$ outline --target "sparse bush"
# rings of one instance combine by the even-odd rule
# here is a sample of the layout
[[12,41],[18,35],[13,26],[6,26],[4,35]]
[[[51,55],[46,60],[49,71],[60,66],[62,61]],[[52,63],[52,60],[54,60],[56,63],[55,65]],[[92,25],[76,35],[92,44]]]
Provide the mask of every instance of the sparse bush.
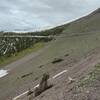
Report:
[[40,65],[39,68],[42,68],[43,66],[44,65]]
[[70,54],[65,54],[65,57],[68,57],[69,55]]
[[55,58],[54,61],[52,61],[53,64],[58,63],[64,60],[60,58]]
[[33,74],[32,72],[21,76],[21,78],[24,78],[29,76]]

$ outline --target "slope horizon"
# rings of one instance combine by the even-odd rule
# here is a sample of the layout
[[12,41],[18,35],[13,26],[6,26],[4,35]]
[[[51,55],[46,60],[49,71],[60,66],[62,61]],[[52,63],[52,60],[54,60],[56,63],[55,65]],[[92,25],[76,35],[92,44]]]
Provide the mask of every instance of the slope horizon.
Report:
[[35,29],[33,28],[31,28],[27,29],[29,28],[25,29],[15,29],[11,31],[5,30],[1,30],[1,32],[8,32],[21,33],[34,32],[46,31],[47,30],[54,29],[54,28],[62,26],[73,22],[78,20],[87,16],[95,13],[96,14],[98,12],[100,12],[100,8],[96,8],[96,9],[89,12],[83,15],[68,21],[60,23],[55,25],[49,26],[47,26],[40,28],[39,27]]

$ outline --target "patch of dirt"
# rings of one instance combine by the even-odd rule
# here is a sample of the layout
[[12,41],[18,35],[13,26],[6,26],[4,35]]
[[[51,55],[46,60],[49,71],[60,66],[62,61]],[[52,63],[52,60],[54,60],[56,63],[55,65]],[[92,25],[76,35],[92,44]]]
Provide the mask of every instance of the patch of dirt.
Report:
[[100,100],[100,81],[96,81],[92,82],[92,85],[91,86],[83,87],[78,87],[77,85],[73,87],[71,91],[67,93],[65,92],[66,95],[64,95],[66,99],[64,100]]
[[[92,86],[85,87],[81,87],[77,86],[77,82],[78,82],[85,76],[89,73],[94,70],[95,67],[94,66],[98,63],[100,63],[100,49],[97,49],[92,52],[87,55],[89,56],[87,56],[75,65],[74,66],[69,68],[67,73],[59,77],[54,81],[52,82],[55,83],[54,87],[49,90],[46,91],[36,98],[32,99],[35,100],[100,100],[100,81],[94,81],[92,84]],[[74,81],[69,83],[69,81],[68,77],[70,77],[76,81]]]

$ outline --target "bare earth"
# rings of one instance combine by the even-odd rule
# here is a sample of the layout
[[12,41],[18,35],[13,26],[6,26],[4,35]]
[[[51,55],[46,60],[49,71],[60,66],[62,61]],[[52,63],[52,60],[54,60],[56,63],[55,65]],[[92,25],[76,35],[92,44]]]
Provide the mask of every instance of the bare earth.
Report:
[[[96,50],[94,50],[88,54],[84,59],[83,57],[83,60],[79,62],[72,67],[71,68],[67,68],[68,70],[69,71],[65,74],[56,79],[56,81],[52,82],[55,84],[53,88],[49,90],[48,90],[40,95],[39,97],[32,99],[35,100],[100,100],[100,81],[98,82],[94,82],[92,87],[86,88],[81,88],[77,87],[76,83],[87,74],[93,70],[95,65],[98,63],[100,63],[100,53],[99,51],[100,49]],[[69,82],[68,77],[72,77],[75,81],[74,81],[71,83]],[[24,100],[26,100],[25,97]]]
[[[86,55],[87,56],[82,57],[82,59],[78,60],[75,59],[69,60],[69,58],[67,57],[64,58],[64,61],[54,65],[55,67],[51,70],[49,70],[50,75],[51,77],[55,75],[59,72],[63,71],[65,69],[69,71],[67,73],[62,75],[51,82],[54,84],[54,87],[48,90],[43,93],[38,97],[32,100],[92,100],[93,99],[85,99],[84,98],[85,92],[89,90],[85,89],[87,90],[84,89],[82,93],[80,91],[77,95],[76,99],[75,98],[76,94],[78,90],[75,90],[74,87],[77,81],[81,79],[81,78],[87,74],[92,70],[93,70],[95,65],[98,63],[100,63],[100,48],[95,48],[97,49],[93,50]],[[39,78],[35,79],[33,77],[34,75],[24,79],[20,79],[19,75],[20,77],[22,74],[23,76],[22,71],[25,71],[26,74],[26,72],[34,69],[33,66],[33,60],[31,59],[35,59],[45,50],[41,50],[36,53],[34,53],[24,58],[9,65],[5,66],[5,69],[10,69],[9,72],[9,74],[5,77],[1,79],[0,80],[0,100],[11,100],[15,97],[19,95],[28,90],[29,87],[33,88],[39,82]],[[72,77],[75,81],[74,82],[70,84],[68,77]],[[95,93],[94,87],[93,89],[88,89],[91,90],[91,95],[89,97],[93,96],[92,94]],[[27,100],[27,97],[22,98],[18,100]],[[46,65],[47,66],[51,66],[48,62]],[[100,90],[99,88],[97,92],[98,92],[100,92]],[[98,95],[99,97],[99,94],[97,93],[95,96]],[[93,100],[99,100],[100,98],[98,99],[94,99]],[[40,75],[40,79],[41,77],[42,72]],[[48,46],[45,48],[44,49],[48,48]],[[80,99],[77,99],[78,98]]]

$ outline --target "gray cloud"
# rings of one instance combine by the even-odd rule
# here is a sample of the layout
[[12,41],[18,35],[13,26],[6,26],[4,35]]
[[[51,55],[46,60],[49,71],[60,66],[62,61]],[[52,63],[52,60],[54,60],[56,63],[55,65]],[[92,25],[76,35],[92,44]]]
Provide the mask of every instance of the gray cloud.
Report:
[[41,28],[48,26],[53,26],[70,21],[80,17],[87,14],[100,6],[100,0],[1,0],[0,5],[0,30],[6,30],[10,31],[17,30],[25,30],[30,31]]

